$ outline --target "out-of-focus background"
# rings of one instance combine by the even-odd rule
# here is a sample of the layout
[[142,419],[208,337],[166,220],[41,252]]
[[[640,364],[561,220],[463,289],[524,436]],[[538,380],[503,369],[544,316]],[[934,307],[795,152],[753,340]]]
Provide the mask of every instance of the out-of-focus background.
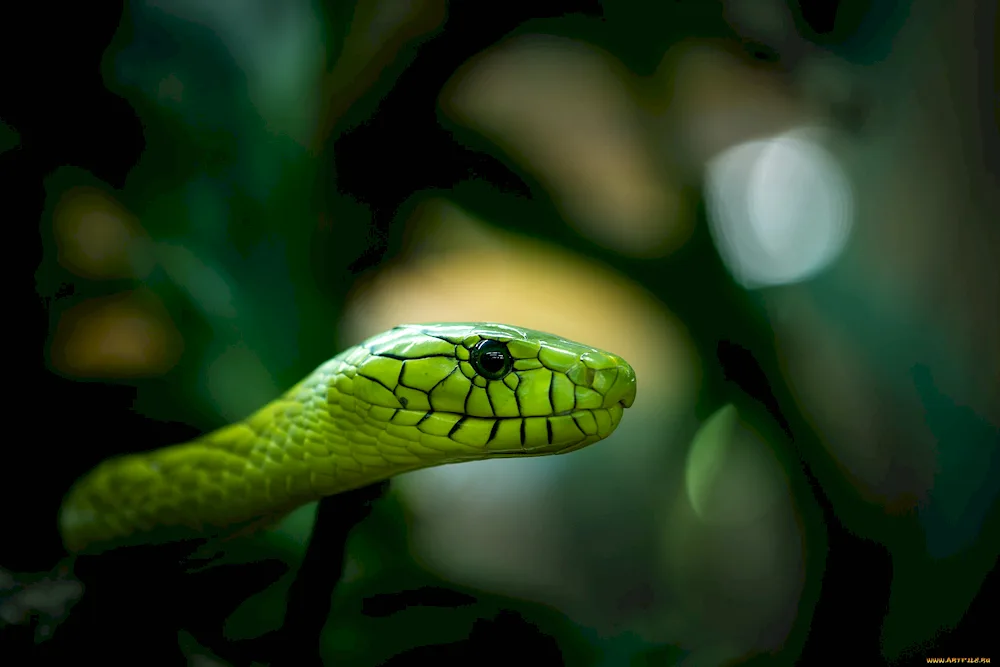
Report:
[[[926,657],[990,657],[1000,544],[1000,145],[995,2],[682,0],[663,2],[230,1],[146,0],[95,8],[89,3],[7,18],[0,118],[8,260],[21,268],[9,285],[6,435],[0,465],[0,651],[99,656],[116,643],[115,623],[142,607],[103,608],[100,634],[73,632],[75,609],[113,577],[84,582],[64,566],[54,520],[61,496],[76,478],[105,456],[173,444],[248,415],[341,349],[401,322],[491,320],[546,330],[613,351],[633,363],[639,396],[612,439],[566,457],[447,466],[400,477],[348,539],[345,571],[318,641],[326,665],[396,664],[427,658],[445,664],[683,665],[924,663]],[[226,665],[265,659],[230,648],[279,628],[316,508],[307,506],[277,530],[243,547],[243,561],[279,564],[207,624],[192,621],[218,594],[190,586],[160,635],[131,654],[141,665],[178,648],[192,665]],[[152,570],[133,562],[125,583],[149,609],[167,592]]]

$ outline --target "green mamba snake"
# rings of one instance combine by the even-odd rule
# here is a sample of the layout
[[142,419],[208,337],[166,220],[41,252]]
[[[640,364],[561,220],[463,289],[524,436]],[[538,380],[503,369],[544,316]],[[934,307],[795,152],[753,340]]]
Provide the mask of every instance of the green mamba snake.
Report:
[[502,324],[451,323],[398,326],[345,351],[323,364],[292,389],[251,416],[188,443],[103,461],[73,486],[60,509],[59,527],[69,552],[93,552],[128,543],[157,542],[221,533],[274,520],[305,503],[383,480],[406,471],[462,461],[555,454],[576,450],[610,436],[636,395],[634,370],[618,356],[548,334]]

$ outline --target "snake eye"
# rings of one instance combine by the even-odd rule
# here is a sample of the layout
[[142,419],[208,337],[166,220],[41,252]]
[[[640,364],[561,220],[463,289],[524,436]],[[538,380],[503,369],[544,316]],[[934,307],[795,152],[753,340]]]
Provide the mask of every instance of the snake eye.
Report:
[[476,373],[489,380],[500,380],[512,369],[512,358],[505,344],[492,340],[482,340],[471,349],[470,362]]

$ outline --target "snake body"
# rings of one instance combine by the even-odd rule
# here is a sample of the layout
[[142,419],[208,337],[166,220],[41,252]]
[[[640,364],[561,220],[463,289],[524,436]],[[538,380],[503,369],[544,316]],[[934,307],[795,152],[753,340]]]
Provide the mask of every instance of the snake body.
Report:
[[248,418],[186,443],[105,460],[71,487],[61,509],[59,523],[64,544],[71,553],[92,552],[123,544],[165,541],[214,534],[276,518],[308,502],[380,481],[406,471],[464,461],[570,452],[609,437],[636,396],[635,371],[618,356],[545,333],[507,325],[478,323],[402,325],[373,337],[327,361],[289,391]]

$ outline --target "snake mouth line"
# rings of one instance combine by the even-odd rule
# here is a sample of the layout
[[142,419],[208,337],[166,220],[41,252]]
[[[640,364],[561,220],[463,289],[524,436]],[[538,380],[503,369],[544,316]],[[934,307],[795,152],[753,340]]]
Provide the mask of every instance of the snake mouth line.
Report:
[[[483,416],[471,415],[453,411],[421,411],[420,416],[413,425],[422,435],[439,435],[466,445],[475,445],[478,453],[483,447],[491,457],[538,455],[567,452],[608,436],[617,427],[626,406],[619,402],[608,407],[582,408],[537,415]],[[452,424],[446,434],[447,424],[437,423],[425,429],[421,425],[436,416],[447,417]],[[463,438],[462,434],[468,428],[480,429],[479,435],[474,431]],[[560,420],[571,420],[575,430],[567,431],[569,424]],[[505,447],[511,451],[506,454],[502,453]],[[592,415],[590,419],[583,418],[584,414]],[[511,431],[511,423],[518,425]],[[406,409],[397,409],[397,413]]]
[[[608,409],[606,408],[576,408],[578,409],[573,409],[554,412],[546,417],[555,417],[570,416],[575,413],[583,411],[592,411],[595,409]],[[617,401],[617,405],[624,409],[631,407],[624,399]],[[519,418],[518,416],[513,418]]]
[[[501,420],[540,419],[568,416],[582,412],[593,412],[597,410],[607,410],[608,408],[599,407],[597,408],[580,408],[560,411],[542,415],[528,415],[498,416],[494,415],[484,416],[470,415],[459,412],[443,410],[416,411],[428,416],[433,415],[453,415],[468,419]],[[623,408],[629,407],[623,401],[619,401],[616,405]]]

